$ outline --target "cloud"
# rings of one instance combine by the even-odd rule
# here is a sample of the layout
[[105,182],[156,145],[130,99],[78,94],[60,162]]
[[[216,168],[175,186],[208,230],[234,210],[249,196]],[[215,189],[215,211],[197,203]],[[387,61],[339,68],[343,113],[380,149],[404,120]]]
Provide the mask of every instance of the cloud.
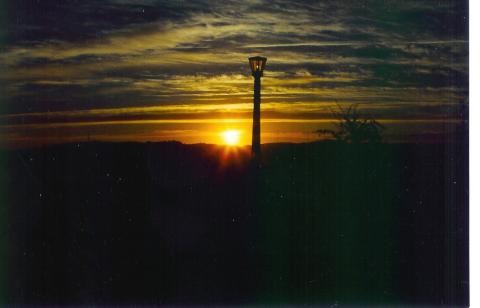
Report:
[[[461,1],[290,1],[286,0],[212,1],[111,0],[100,3],[96,1],[44,1],[22,0],[6,5],[0,57],[0,80],[4,86],[0,100],[7,118],[13,114],[22,114],[29,119],[41,119],[41,124],[54,120],[58,111],[64,121],[85,120],[76,116],[80,112],[91,112],[93,122],[106,111],[112,119],[132,119],[131,110],[157,108],[152,116],[142,113],[141,119],[162,118],[203,117],[203,112],[222,117],[228,114],[243,117],[248,111],[247,105],[251,100],[251,79],[246,58],[253,54],[265,54],[268,58],[263,87],[266,115],[301,119],[326,117],[325,109],[336,101],[342,104],[361,103],[371,112],[383,118],[456,118],[458,114],[449,107],[468,99],[468,38],[466,26],[466,4]],[[169,111],[172,106],[189,106],[174,112]],[[120,116],[125,107],[131,111]]]

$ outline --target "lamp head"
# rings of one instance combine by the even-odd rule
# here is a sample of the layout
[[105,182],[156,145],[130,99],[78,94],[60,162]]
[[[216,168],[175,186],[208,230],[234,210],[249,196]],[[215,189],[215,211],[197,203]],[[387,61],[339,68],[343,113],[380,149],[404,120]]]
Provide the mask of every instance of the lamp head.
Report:
[[263,69],[264,71],[265,67],[267,59],[268,58],[257,56],[254,57],[250,57],[249,59],[250,67],[252,71],[252,75],[255,77],[260,76],[260,78],[263,74]]

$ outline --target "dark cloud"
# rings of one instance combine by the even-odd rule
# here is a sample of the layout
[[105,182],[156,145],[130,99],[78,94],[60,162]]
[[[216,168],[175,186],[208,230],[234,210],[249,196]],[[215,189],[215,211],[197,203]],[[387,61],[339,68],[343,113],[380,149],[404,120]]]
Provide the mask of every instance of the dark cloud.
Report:
[[7,2],[6,7],[8,24],[3,30],[2,35],[6,37],[10,43],[29,44],[36,42],[40,43],[45,40],[75,41],[96,39],[109,32],[134,24],[143,24],[152,22],[177,21],[191,14],[207,10],[209,6],[184,2],[168,1],[107,1],[85,0],[18,0]]

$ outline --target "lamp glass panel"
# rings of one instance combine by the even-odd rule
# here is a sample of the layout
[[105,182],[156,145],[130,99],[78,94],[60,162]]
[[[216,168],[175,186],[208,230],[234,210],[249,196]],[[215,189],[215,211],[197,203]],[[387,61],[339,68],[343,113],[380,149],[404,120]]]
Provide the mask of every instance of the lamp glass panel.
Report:
[[264,70],[265,66],[266,59],[258,58],[254,57],[256,58],[253,58],[249,59],[250,65],[252,72],[253,73],[257,72],[261,71],[260,72]]

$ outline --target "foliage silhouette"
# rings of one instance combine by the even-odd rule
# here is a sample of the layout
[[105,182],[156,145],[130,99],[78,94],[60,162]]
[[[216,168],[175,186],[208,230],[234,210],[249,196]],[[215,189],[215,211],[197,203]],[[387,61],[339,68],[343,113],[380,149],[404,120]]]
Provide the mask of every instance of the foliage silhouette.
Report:
[[331,111],[333,115],[338,121],[335,125],[338,130],[322,129],[315,131],[321,135],[330,134],[338,141],[349,143],[378,143],[382,142],[382,131],[386,129],[384,126],[374,119],[370,117],[361,116],[358,110],[358,104],[352,104],[346,109],[337,104],[338,111],[333,110]]

